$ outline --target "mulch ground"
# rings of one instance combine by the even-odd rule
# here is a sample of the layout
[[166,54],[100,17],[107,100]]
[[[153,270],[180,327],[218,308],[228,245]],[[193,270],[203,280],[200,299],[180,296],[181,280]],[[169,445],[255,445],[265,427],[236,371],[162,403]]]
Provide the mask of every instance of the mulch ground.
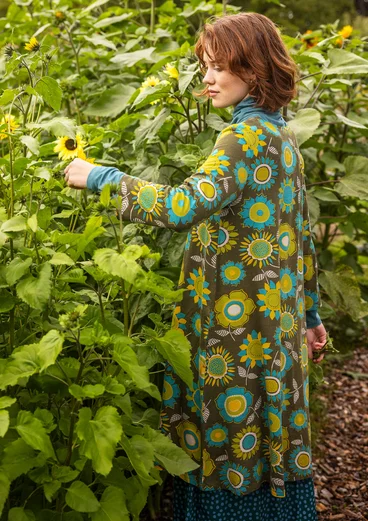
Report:
[[317,506],[320,521],[333,521],[337,520],[348,521],[356,520],[368,521],[368,349],[358,348],[352,354],[352,358],[336,359],[328,362],[328,370],[324,377],[325,383],[320,386],[318,394],[326,412],[313,454],[314,464],[314,478]]
[[[368,521],[368,350],[364,348],[357,348],[350,357],[337,359],[331,357],[324,365],[324,381],[317,393],[320,404],[311,417],[319,432],[313,452],[313,460],[315,491],[319,521]],[[170,475],[165,482],[162,497],[161,509],[155,521],[172,521],[172,479]],[[141,516],[141,521],[148,521],[152,520],[146,507]]]

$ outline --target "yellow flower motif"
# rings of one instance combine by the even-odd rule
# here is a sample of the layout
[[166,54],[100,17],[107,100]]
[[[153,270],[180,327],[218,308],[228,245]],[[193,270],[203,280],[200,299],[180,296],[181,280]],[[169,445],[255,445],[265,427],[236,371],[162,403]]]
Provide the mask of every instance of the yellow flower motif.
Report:
[[249,321],[249,316],[255,311],[256,306],[253,300],[242,290],[231,291],[229,294],[224,294],[216,301],[215,306],[216,319],[219,324],[226,328],[229,327],[237,328],[242,326]]
[[245,460],[250,458],[256,454],[260,446],[261,442],[261,431],[259,427],[255,425],[241,429],[235,436],[232,440],[232,448],[234,453],[236,457],[240,459]]
[[200,266],[197,271],[194,267],[193,272],[190,272],[190,278],[186,279],[189,283],[186,289],[191,290],[190,295],[194,297],[194,303],[198,303],[199,307],[201,308],[207,304],[207,302],[210,298],[211,291],[208,289],[209,283],[205,280],[203,272]]
[[282,426],[282,451],[283,453],[289,450],[290,446],[289,437],[289,433],[287,427]]
[[149,87],[153,87],[161,83],[159,78],[158,78],[154,76],[149,76],[146,80],[142,82],[140,89],[142,91],[147,88]]
[[54,148],[54,152],[57,152],[59,159],[66,160],[74,159],[78,157],[82,158],[84,152],[83,147],[87,145],[83,140],[81,135],[77,134],[75,138],[76,139],[66,136],[58,138],[56,146]]
[[278,318],[280,315],[280,308],[281,302],[280,297],[281,287],[281,283],[279,280],[278,282],[269,284],[265,283],[264,285],[264,289],[261,290],[261,293],[258,293],[257,296],[259,298],[258,305],[260,305],[259,312],[265,312],[265,316],[268,317],[268,316],[272,319]]
[[349,38],[351,36],[353,29],[354,28],[350,25],[347,25],[343,27],[341,31],[339,31],[339,34],[345,39]]
[[279,228],[279,239],[280,259],[285,260],[296,252],[296,238],[294,229],[287,223],[282,223]]
[[262,337],[262,333],[254,330],[253,329],[252,333],[248,334],[246,339],[244,339],[244,343],[240,345],[240,350],[239,354],[241,362],[245,362],[247,367],[254,368],[256,365],[260,367],[264,364],[264,360],[270,360],[271,358],[270,354],[272,351],[270,348],[270,342],[266,342],[267,338]]
[[[8,132],[10,128],[10,133],[13,133],[19,126],[16,122],[15,118],[14,116],[9,114],[5,114],[3,118],[1,120],[0,125],[6,125],[6,128],[4,128],[5,132]],[[8,136],[4,133],[0,133],[0,140],[6,139]]]
[[26,45],[25,43],[25,50],[29,51],[30,52],[35,51],[35,52],[39,50],[40,49],[40,45],[38,41],[35,37],[32,37]]
[[165,65],[164,73],[165,72],[171,78],[178,79],[179,77],[179,73],[176,67],[169,63]]
[[207,477],[208,476],[210,476],[213,472],[215,470],[216,466],[214,462],[211,458],[210,455],[206,449],[204,449],[203,454],[203,475]]
[[199,430],[195,424],[186,420],[181,422],[176,428],[181,446],[188,455],[192,456],[199,461],[201,454],[201,434]]
[[247,157],[257,157],[259,152],[263,152],[263,148],[266,144],[266,141],[264,141],[265,135],[263,135],[262,129],[259,129],[254,126],[250,126],[245,124],[241,124],[241,133],[236,133],[236,136],[240,138],[238,142],[242,145],[242,150],[246,153]]
[[277,472],[282,470],[282,458],[281,454],[282,448],[282,444],[277,442],[276,440],[273,440],[267,435],[263,443],[264,446],[263,451],[265,455],[270,462],[271,466],[274,467]]
[[304,279],[308,281],[311,280],[315,273],[313,259],[312,255],[305,255],[304,258]]
[[181,306],[179,305],[177,306],[176,306],[173,314],[172,323],[171,327],[184,334],[183,328],[184,329],[185,329],[186,319],[180,316],[182,315],[181,310]]
[[224,155],[225,150],[216,149],[206,160],[201,167],[200,172],[204,172],[208,174],[215,172],[218,174],[224,175],[224,173],[228,171],[228,167],[230,164],[228,156]]
[[227,221],[220,221],[220,223],[218,235],[217,254],[224,253],[231,250],[237,243],[237,239],[239,234],[236,230],[235,226],[231,224]]

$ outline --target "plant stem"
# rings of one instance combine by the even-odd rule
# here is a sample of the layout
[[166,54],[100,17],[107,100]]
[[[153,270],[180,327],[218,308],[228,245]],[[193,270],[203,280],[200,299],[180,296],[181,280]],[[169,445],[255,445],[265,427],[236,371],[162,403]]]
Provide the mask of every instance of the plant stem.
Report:
[[151,5],[150,22],[150,34],[152,35],[154,31],[155,19],[155,0],[151,0]]

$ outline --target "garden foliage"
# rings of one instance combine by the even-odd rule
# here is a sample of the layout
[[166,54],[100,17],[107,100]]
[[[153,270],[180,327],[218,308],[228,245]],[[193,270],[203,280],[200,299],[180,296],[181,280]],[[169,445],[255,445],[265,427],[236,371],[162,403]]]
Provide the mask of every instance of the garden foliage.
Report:
[[[211,152],[215,135],[231,121],[231,109],[214,110],[206,99],[193,94],[203,87],[198,63],[192,51],[197,31],[208,16],[223,13],[223,3],[188,0],[182,9],[170,0],[153,10],[154,2],[123,2],[116,6],[105,0],[98,0],[87,6],[81,1],[14,0],[0,23],[1,68],[0,93],[0,354],[0,513],[10,521],[58,520],[69,521],[120,521],[138,519],[152,485],[162,483],[161,468],[176,475],[197,467],[190,457],[159,431],[159,412],[163,365],[167,360],[190,388],[193,376],[190,367],[189,343],[179,329],[170,329],[173,309],[185,290],[176,290],[186,235],[137,222],[125,223],[119,217],[121,198],[114,187],[106,186],[99,195],[66,187],[63,170],[72,158],[81,157],[97,164],[113,165],[142,179],[176,185],[192,173]],[[368,232],[367,138],[368,134],[367,89],[363,81],[368,72],[368,62],[363,40],[350,27],[339,28],[337,22],[295,38],[285,35],[285,41],[301,71],[298,96],[284,113],[296,133],[305,160],[310,207],[321,271],[319,279],[323,296],[322,319],[335,321],[346,315],[359,322],[368,316],[367,238]],[[228,13],[238,9],[227,5]]]

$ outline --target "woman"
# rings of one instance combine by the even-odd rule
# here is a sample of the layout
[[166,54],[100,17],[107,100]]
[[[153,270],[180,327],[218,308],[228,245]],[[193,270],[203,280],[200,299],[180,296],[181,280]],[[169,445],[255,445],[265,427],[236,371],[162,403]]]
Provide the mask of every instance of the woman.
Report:
[[[77,158],[65,170],[68,186],[98,190],[107,182],[119,182],[122,199],[122,219],[189,231],[178,285],[187,290],[175,309],[172,326],[187,336],[192,346],[192,366],[195,377],[194,389],[189,389],[167,365],[165,376],[161,429],[199,464],[199,468],[174,479],[174,521],[208,520],[271,521],[313,521],[317,519],[313,487],[309,406],[308,358],[326,342],[326,332],[317,313],[319,298],[315,252],[312,240],[303,173],[303,161],[294,135],[279,112],[295,95],[296,69],[274,24],[265,16],[254,13],[242,13],[216,19],[204,27],[196,46],[196,53],[205,72],[206,90],[216,108],[234,106],[233,121],[219,135],[210,156],[200,168],[177,188],[151,183],[121,172],[114,168],[95,167]],[[314,361],[322,362],[323,354]]]

